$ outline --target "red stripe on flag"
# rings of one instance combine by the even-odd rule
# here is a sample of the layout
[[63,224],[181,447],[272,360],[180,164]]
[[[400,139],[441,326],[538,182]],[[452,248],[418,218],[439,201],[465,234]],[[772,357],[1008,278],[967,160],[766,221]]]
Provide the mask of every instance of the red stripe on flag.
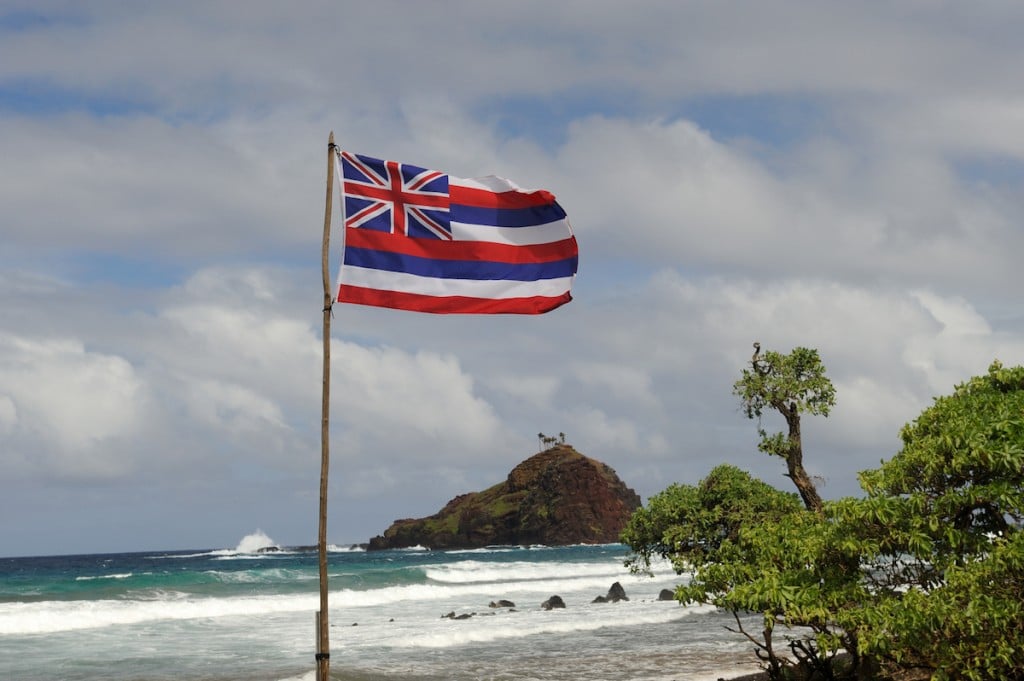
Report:
[[376,250],[432,259],[498,262],[517,264],[552,262],[578,256],[578,247],[574,237],[550,243],[529,245],[511,245],[472,241],[450,241],[415,238],[373,230],[352,228],[345,231],[346,246]]
[[451,203],[469,206],[488,208],[509,209],[523,208],[547,205],[555,203],[555,195],[545,190],[537,190],[529,192],[517,191],[495,192],[483,189],[461,186],[449,182],[449,194]]
[[338,288],[337,302],[357,304],[420,312],[443,314],[542,314],[568,303],[572,298],[569,292],[557,297],[545,297],[541,296],[498,299],[488,299],[459,296],[432,296],[358,287],[343,284]]

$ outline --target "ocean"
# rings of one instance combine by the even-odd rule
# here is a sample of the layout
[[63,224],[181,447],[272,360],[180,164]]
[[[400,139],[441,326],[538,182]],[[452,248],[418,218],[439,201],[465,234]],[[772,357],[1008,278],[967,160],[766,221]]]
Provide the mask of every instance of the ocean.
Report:
[[[654,577],[632,575],[622,564],[629,550],[623,545],[503,547],[445,552],[422,549],[373,552],[334,546],[329,555],[331,678],[359,681],[446,681],[469,680],[704,681],[743,674],[758,669],[749,642],[724,628],[734,624],[731,616],[708,607],[658,600],[659,591],[680,581],[668,565],[656,567]],[[258,550],[273,543],[257,532],[230,549],[14,558],[0,558],[0,681],[65,680],[152,681],[314,681],[315,613],[319,609],[317,552],[311,549]],[[630,600],[613,603],[592,603],[618,581]],[[545,611],[540,604],[557,594],[567,607]],[[515,608],[490,608],[491,601],[513,601]]]

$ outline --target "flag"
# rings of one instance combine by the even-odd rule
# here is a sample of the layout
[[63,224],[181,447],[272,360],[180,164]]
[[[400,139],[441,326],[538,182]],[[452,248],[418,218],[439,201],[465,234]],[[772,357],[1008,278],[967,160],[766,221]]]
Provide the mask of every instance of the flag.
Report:
[[542,314],[571,301],[571,285],[577,269],[578,248],[565,212],[548,190],[523,190],[510,180],[492,176],[467,180],[405,163],[387,161],[342,151],[336,158],[344,215],[344,251],[338,281],[336,301],[432,313]]

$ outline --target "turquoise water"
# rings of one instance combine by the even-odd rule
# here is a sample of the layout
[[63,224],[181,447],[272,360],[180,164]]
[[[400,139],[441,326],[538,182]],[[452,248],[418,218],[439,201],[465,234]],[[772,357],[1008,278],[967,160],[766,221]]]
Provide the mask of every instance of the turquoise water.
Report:
[[[331,676],[340,679],[578,679],[618,681],[709,679],[756,669],[748,644],[723,628],[732,620],[710,609],[656,600],[661,588],[672,588],[679,579],[667,566],[652,578],[630,575],[623,565],[626,547],[609,545],[562,547],[495,547],[487,550],[438,552],[425,550],[371,552],[337,549],[329,554]],[[306,549],[256,553],[249,538],[234,549],[0,559],[0,681],[111,679],[115,681],[313,680],[315,612],[319,609],[317,554]],[[617,580],[625,589],[630,601],[608,604],[591,603]],[[545,611],[539,605],[551,595],[562,596],[566,609]],[[503,598],[517,603],[515,609],[493,609],[488,604]],[[443,618],[443,614],[471,615],[464,619]]]

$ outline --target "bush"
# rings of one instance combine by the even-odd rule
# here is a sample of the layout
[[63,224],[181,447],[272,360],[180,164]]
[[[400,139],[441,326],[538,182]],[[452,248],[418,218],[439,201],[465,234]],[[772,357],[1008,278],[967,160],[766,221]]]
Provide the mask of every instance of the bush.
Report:
[[[1024,541],[1024,367],[1005,368],[995,361],[987,373],[956,387],[951,395],[939,398],[901,433],[903,448],[880,468],[860,474],[865,497],[825,502],[820,512],[804,507],[796,495],[783,493],[731,466],[718,466],[697,486],[671,485],[635,514],[621,537],[634,553],[627,563],[637,570],[648,569],[652,556],[665,556],[689,580],[676,588],[676,599],[718,605],[734,614],[738,632],[749,639],[772,679],[785,678],[794,667],[810,678],[1024,679]],[[745,631],[740,613],[761,614],[762,631]],[[781,626],[787,633],[781,642],[776,632]]]

